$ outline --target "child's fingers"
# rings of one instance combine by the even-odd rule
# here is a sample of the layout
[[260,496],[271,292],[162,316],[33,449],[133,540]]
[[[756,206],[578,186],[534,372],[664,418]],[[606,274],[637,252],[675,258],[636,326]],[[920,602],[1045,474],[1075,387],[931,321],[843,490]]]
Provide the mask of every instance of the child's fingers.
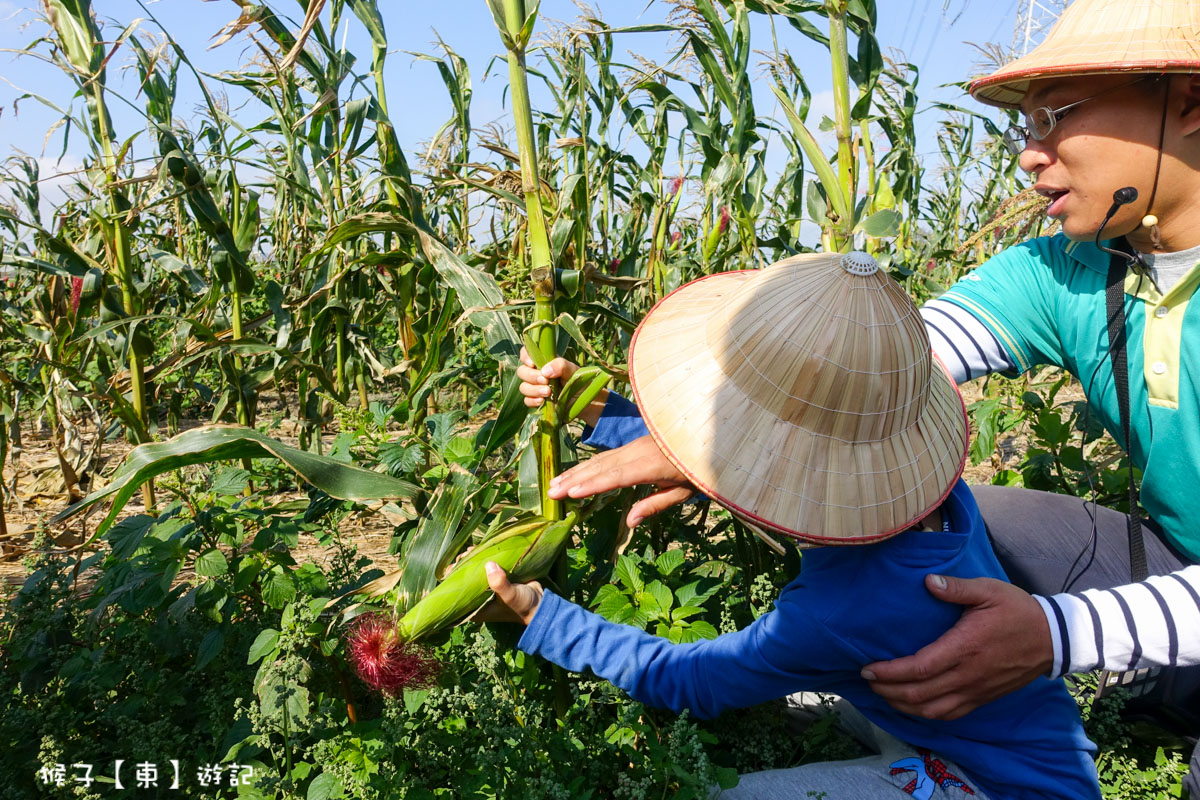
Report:
[[517,376],[522,384],[537,385],[544,385],[548,384],[548,379],[542,372],[532,365],[522,365],[517,368]]
[[523,382],[518,385],[519,392],[527,398],[534,398],[538,399],[540,405],[540,400],[550,396],[551,390],[549,386],[545,385],[537,385],[530,383]]
[[516,614],[527,625],[540,604],[541,596],[541,585],[535,582],[524,584],[513,584],[503,569],[494,562],[488,562],[484,565],[489,586],[499,600]]
[[514,592],[513,586],[504,570],[497,563],[488,561],[485,565],[485,570],[489,586],[501,601],[508,605],[513,596]]

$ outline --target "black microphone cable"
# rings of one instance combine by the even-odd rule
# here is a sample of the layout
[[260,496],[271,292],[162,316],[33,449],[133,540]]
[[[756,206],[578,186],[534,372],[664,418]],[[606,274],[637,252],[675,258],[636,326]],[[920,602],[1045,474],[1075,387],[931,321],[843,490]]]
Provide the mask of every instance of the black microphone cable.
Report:
[[[1112,342],[1110,342],[1104,356],[1093,369],[1085,389],[1085,404],[1084,417],[1081,424],[1080,451],[1080,462],[1089,487],[1091,509],[1084,505],[1091,522],[1090,541],[1086,543],[1069,568],[1060,592],[1065,593],[1087,571],[1098,545],[1098,529],[1096,521],[1096,512],[1098,508],[1097,490],[1084,452],[1090,423],[1092,388],[1097,375],[1106,358],[1112,364]],[[1121,208],[1138,200],[1138,190],[1130,186],[1116,190],[1113,195],[1113,201],[1094,237],[1095,246],[1108,254],[1123,257],[1139,276],[1139,287],[1147,269],[1139,254],[1105,247],[1101,242],[1103,230]],[[1090,549],[1092,553],[1088,563],[1072,578],[1076,568]],[[1132,456],[1129,468],[1133,469]]]

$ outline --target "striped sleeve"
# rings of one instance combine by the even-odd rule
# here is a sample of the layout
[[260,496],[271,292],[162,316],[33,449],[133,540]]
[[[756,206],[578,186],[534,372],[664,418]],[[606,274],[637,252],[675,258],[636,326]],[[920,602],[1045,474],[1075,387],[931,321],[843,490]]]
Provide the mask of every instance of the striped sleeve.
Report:
[[1047,617],[1054,648],[1054,677],[1098,668],[1120,671],[1156,666],[1188,666],[1200,664],[1200,565],[1192,565],[1173,573],[1151,577],[1141,582],[1104,590],[1090,590],[1075,594],[1060,594],[1049,597],[1035,596]]
[[946,366],[957,384],[994,372],[1002,372],[1014,369],[1016,365],[996,338],[970,311],[954,303],[936,299],[928,302],[920,309],[930,340],[932,350]]

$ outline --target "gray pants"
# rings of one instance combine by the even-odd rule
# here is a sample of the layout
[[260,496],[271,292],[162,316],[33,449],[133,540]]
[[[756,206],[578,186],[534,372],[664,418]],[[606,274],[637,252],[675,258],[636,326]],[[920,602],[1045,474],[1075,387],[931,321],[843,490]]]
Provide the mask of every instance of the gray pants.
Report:
[[[816,763],[788,769],[770,770],[742,775],[734,788],[719,792],[713,797],[722,800],[835,800],[912,800],[961,799],[970,796],[960,787],[967,786],[974,792],[973,800],[988,800],[988,796],[974,784],[966,780],[956,764],[902,742],[869,721],[848,702],[839,698],[827,707],[841,715],[839,725],[863,744],[880,754],[851,760]],[[820,713],[819,696],[812,693],[801,693],[788,698],[800,714]]]
[[[998,559],[1013,583],[1031,593],[1050,595],[1060,592],[1117,586],[1130,582],[1127,519],[1125,515],[1104,507],[1095,508],[1095,535],[1093,539],[1090,505],[1078,498],[1025,489],[994,486],[972,486],[973,491]],[[1163,690],[1157,700],[1177,714],[1188,714],[1191,727],[1184,723],[1178,732],[1200,737],[1195,721],[1200,719],[1200,666],[1166,669],[1160,678]],[[1181,569],[1191,562],[1171,546],[1154,520],[1143,520],[1144,539],[1149,575],[1160,575]],[[1200,800],[1200,743],[1193,749],[1189,772],[1182,782],[1192,798]]]

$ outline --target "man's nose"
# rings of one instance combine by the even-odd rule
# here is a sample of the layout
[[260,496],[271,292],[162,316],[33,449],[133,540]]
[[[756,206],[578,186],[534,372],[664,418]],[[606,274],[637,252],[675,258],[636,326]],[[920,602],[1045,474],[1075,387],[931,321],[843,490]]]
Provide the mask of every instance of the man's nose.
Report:
[[1049,165],[1052,160],[1052,153],[1044,141],[1039,141],[1029,137],[1025,143],[1025,147],[1019,157],[1019,165],[1022,170],[1031,174],[1035,174],[1041,169]]

